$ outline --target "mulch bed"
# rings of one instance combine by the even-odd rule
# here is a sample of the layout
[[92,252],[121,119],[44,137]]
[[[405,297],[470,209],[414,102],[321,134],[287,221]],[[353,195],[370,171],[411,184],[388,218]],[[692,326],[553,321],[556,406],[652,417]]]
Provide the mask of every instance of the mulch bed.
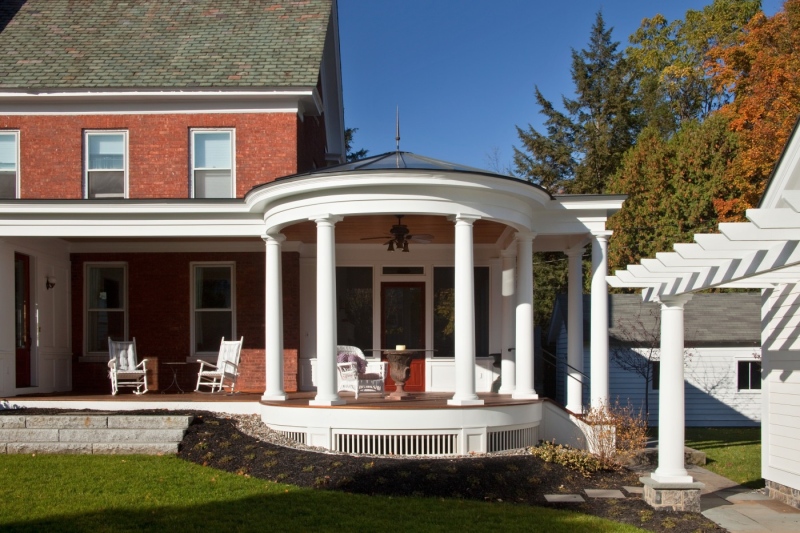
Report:
[[579,473],[557,464],[547,463],[531,455],[499,455],[444,459],[410,458],[402,459],[313,452],[280,446],[258,440],[239,431],[232,420],[208,413],[199,413],[184,438],[179,456],[185,460],[233,473],[320,490],[333,490],[370,495],[451,498],[532,505],[577,511],[633,525],[650,531],[680,533],[726,531],[700,514],[656,511],[635,495],[622,499],[587,498],[586,503],[552,504],[545,501],[544,494],[583,494],[583,488],[621,489],[625,486],[639,486],[639,475],[628,470],[598,473],[587,479]]

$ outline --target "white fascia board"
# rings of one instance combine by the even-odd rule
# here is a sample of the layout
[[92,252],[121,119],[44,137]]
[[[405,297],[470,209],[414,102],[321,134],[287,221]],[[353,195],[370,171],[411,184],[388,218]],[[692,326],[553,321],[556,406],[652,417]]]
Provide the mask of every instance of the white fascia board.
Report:
[[607,211],[607,217],[620,209],[627,198],[627,195],[553,195],[560,206],[568,210]]
[[124,200],[116,202],[104,202],[100,200],[91,200],[23,201],[17,201],[0,202],[0,222],[6,218],[26,216],[31,217],[41,216],[66,215],[98,216],[103,215],[138,215],[157,214],[161,216],[167,214],[179,217],[194,214],[206,214],[212,216],[223,214],[246,216],[252,216],[243,202],[239,201],[221,202],[188,201],[182,202],[158,201],[135,201]]
[[152,114],[175,113],[224,113],[265,112],[298,113],[305,110],[318,114],[321,109],[321,101],[315,88],[267,89],[260,90],[213,90],[117,91],[92,91],[24,93],[0,92],[0,115],[72,115],[95,114]]
[[631,265],[626,268],[631,274],[637,278],[658,280],[664,287],[665,291],[680,293],[689,291],[691,286],[696,283],[700,273],[694,272],[669,272],[665,271],[659,272],[653,272],[641,265]]
[[662,283],[652,280],[645,280],[633,277],[623,271],[616,271],[614,275],[606,276],[606,280],[609,285],[616,288],[645,288],[649,287],[653,288],[660,287]]
[[713,272],[715,272],[715,268],[711,266],[692,266],[687,264],[683,264],[678,266],[668,266],[656,259],[642,259],[641,265],[649,271],[655,273],[661,272],[671,274],[678,274],[687,280],[687,283],[709,283]]
[[792,228],[762,229],[750,222],[742,223],[720,223],[718,226],[721,234],[725,235],[729,239],[738,243],[742,241],[757,241],[761,242],[768,241],[784,241],[798,238],[798,228]]
[[789,229],[800,230],[800,213],[793,209],[789,208],[776,208],[774,209],[748,209],[746,215],[747,219],[761,229]]
[[27,222],[20,224],[11,224],[4,222],[0,224],[0,237],[109,237],[245,237],[249,236],[260,237],[264,232],[263,221],[258,223],[219,219],[211,220],[134,220],[86,220],[63,219],[59,220]]

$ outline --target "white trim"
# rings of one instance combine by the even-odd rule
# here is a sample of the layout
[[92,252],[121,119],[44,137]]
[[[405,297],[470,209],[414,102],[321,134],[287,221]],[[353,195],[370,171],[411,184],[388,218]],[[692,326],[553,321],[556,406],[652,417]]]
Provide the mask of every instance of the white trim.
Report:
[[15,190],[14,199],[20,198],[21,188],[21,137],[19,129],[0,129],[0,135],[12,135],[15,139],[16,159],[14,173],[15,171]]
[[86,261],[83,266],[83,330],[82,357],[79,358],[79,362],[107,361],[108,357],[107,351],[103,357],[104,352],[88,352],[89,325],[89,297],[88,290],[89,272],[91,268],[121,268],[123,271],[123,284],[122,291],[123,305],[121,309],[124,316],[124,340],[129,340],[129,325],[128,321],[129,317],[128,286],[129,281],[128,268],[128,263],[120,261]]
[[[85,129],[83,132],[83,193],[82,197],[85,199],[90,199],[89,192],[89,160],[90,156],[89,149],[89,138],[96,135],[112,135],[117,134],[122,135],[123,141],[123,164],[121,170],[123,174],[123,189],[122,198],[129,198],[129,141],[128,130],[124,129],[111,129],[107,130],[99,129]],[[91,199],[104,199],[119,198],[115,196],[104,196]],[[113,171],[120,171],[120,169],[96,169],[92,171],[100,171],[104,170]]]
[[197,133],[204,133],[225,132],[230,135],[230,159],[231,163],[230,174],[230,194],[229,198],[236,198],[236,132],[235,128],[213,128],[204,127],[200,128],[190,128],[190,159],[189,163],[190,171],[189,179],[190,183],[190,198],[196,198],[196,183],[195,172],[198,170],[207,170],[204,168],[195,168],[195,138]]
[[237,338],[236,301],[236,261],[193,261],[189,263],[190,271],[190,320],[189,355],[186,360],[189,362],[197,362],[203,360],[211,360],[217,355],[217,351],[209,352],[197,352],[195,344],[196,324],[195,317],[196,309],[195,305],[196,269],[199,267],[218,267],[227,266],[230,270],[230,287],[231,293],[230,297],[231,329],[231,339]]

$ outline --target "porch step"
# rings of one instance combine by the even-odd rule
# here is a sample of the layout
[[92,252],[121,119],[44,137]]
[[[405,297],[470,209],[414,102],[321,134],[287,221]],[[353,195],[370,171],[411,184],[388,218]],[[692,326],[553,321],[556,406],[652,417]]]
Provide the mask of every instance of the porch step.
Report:
[[186,415],[148,415],[86,414],[75,413],[59,415],[14,415],[0,414],[0,453],[15,454],[41,453],[56,454],[174,454],[178,452],[178,447],[193,417]]

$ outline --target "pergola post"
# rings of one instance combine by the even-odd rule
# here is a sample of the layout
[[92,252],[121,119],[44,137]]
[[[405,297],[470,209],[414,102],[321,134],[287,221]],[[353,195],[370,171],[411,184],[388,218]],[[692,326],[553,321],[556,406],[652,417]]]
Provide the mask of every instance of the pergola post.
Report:
[[592,233],[592,266],[591,289],[591,330],[590,363],[591,371],[590,384],[591,408],[598,408],[609,405],[609,352],[608,331],[609,327],[608,318],[608,288],[606,278],[608,271],[608,239],[612,231],[598,231]]
[[337,331],[336,322],[335,225],[342,218],[332,215],[325,215],[311,219],[316,223],[317,235],[316,294],[317,360],[317,395],[308,404],[322,406],[341,405],[346,402],[339,397],[337,389],[336,358]]
[[514,348],[515,338],[516,273],[516,247],[512,246],[501,252],[502,262],[502,282],[501,286],[502,298],[502,334],[501,357],[501,385],[498,393],[507,394],[512,394],[516,387],[516,356]]
[[287,399],[283,385],[284,374],[283,335],[282,284],[281,247],[286,238],[282,233],[267,234],[262,237],[265,242],[266,252],[265,265],[266,275],[265,294],[265,352],[266,388],[261,400],[268,401],[282,401]]
[[454,318],[455,334],[454,338],[456,391],[453,397],[448,401],[448,405],[482,405],[483,401],[477,395],[475,391],[475,336],[474,295],[474,266],[473,223],[479,217],[459,215],[455,217],[455,287]]
[[568,257],[568,318],[567,322],[568,334],[567,359],[566,408],[574,413],[583,413],[583,364],[584,356],[583,333],[583,285],[582,258],[584,250],[583,245],[569,249],[565,252]]
[[517,262],[518,266],[515,339],[516,343],[516,388],[511,397],[518,399],[537,399],[538,395],[534,388],[534,313],[533,309],[534,297],[533,268],[533,240],[537,234],[530,232],[518,232],[517,237],[518,251]]
[[678,296],[661,297],[661,327],[659,395],[658,467],[651,477],[655,480],[664,483],[683,483],[692,482],[693,478],[688,475],[684,462],[685,413],[684,396],[684,305],[692,298],[691,293]]
[[684,359],[684,305],[692,298],[690,293],[674,296],[660,297],[661,307],[661,329],[658,452],[658,467],[650,476],[639,478],[644,486],[643,495],[646,502],[655,508],[681,511],[700,512],[700,492],[705,484],[694,481],[685,468],[684,442],[685,434]]

